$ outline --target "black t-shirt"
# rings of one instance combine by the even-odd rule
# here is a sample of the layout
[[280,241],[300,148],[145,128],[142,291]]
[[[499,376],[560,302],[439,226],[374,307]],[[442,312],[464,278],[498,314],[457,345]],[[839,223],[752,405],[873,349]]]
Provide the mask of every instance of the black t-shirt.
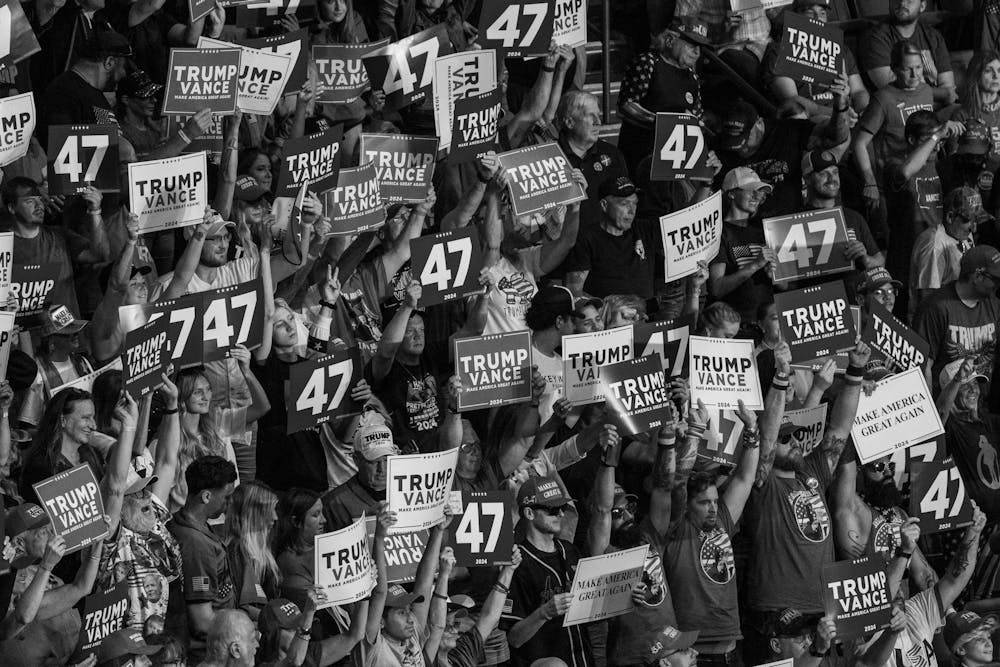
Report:
[[439,374],[434,359],[448,359],[447,351],[444,346],[427,344],[418,364],[410,365],[394,360],[387,375],[379,382],[372,377],[370,362],[366,369],[366,374],[374,392],[383,400],[393,417],[392,429],[395,441],[403,450],[428,452],[434,450],[445,407],[440,391]]
[[39,127],[36,134],[43,146],[47,143],[48,127],[54,125],[90,124],[119,126],[117,120],[105,95],[81,78],[76,72],[69,70],[54,79],[44,91]]
[[763,202],[758,212],[761,217],[770,217],[802,211],[802,183],[801,162],[815,126],[808,120],[789,119],[783,120],[765,119],[765,129],[761,144],[755,153],[745,158],[729,151],[718,152],[723,166],[717,177],[719,186],[727,172],[738,166],[745,166],[753,169],[762,180],[772,185],[774,190]]
[[598,225],[589,225],[580,229],[576,244],[564,263],[565,271],[589,271],[583,288],[587,293],[601,298],[614,294],[634,294],[644,299],[651,299],[654,294],[654,274],[657,248],[663,244],[659,238],[660,231],[655,221],[635,219],[631,228],[618,237],[607,232]]
[[949,419],[946,425],[945,439],[947,450],[953,457],[971,498],[976,502],[992,522],[1000,518],[1000,456],[997,450],[998,437],[1000,437],[1000,416],[989,414],[983,414],[981,420],[973,422],[953,417]]
[[[766,243],[762,227],[759,221],[753,220],[746,226],[740,226],[726,221],[723,225],[722,241],[719,253],[709,264],[725,263],[726,267],[725,274],[730,275],[735,273],[742,267],[751,262],[760,254]],[[757,271],[746,281],[739,285],[721,299],[739,312],[744,323],[756,321],[758,305],[773,299],[773,284],[763,269]]]
[[138,67],[146,72],[153,81],[162,84],[166,82],[170,47],[168,36],[170,30],[180,22],[172,15],[163,9],[158,10],[137,25],[129,27],[130,4],[122,4],[110,11],[109,19],[114,28],[128,39],[133,49],[133,59]]
[[572,167],[580,169],[587,182],[587,199],[581,202],[581,225],[599,222],[601,216],[599,187],[606,181],[613,181],[619,177],[629,175],[624,157],[619,148],[600,138],[583,156],[579,156],[573,151],[565,140],[561,139],[559,144]]

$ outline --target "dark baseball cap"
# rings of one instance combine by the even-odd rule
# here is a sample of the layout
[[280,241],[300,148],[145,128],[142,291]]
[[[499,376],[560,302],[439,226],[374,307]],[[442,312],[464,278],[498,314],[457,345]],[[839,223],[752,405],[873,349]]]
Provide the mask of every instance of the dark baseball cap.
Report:
[[990,145],[989,130],[985,124],[976,120],[968,120],[965,125],[965,130],[959,138],[956,149],[956,154],[965,154],[986,155],[990,149]]
[[12,538],[25,532],[45,526],[50,522],[46,513],[39,505],[32,503],[23,503],[7,511],[5,522],[5,530],[6,536]]
[[969,640],[974,633],[980,632],[991,633],[1000,626],[1000,620],[996,615],[992,614],[982,617],[971,611],[953,613],[947,620],[943,630],[943,638],[950,651],[954,651]]
[[296,629],[300,627],[299,623],[303,615],[296,603],[284,598],[276,598],[268,601],[261,610],[258,620],[258,625],[265,627],[275,627],[283,629]]
[[83,42],[80,51],[82,57],[92,60],[102,60],[108,57],[132,57],[133,53],[130,43],[125,36],[115,31],[107,29],[101,29],[94,32],[91,37]]
[[385,603],[385,606],[391,608],[404,608],[415,602],[422,602],[424,597],[416,593],[407,592],[400,584],[394,584],[389,586]]
[[813,173],[821,171],[833,166],[837,166],[839,162],[832,152],[825,150],[815,150],[807,152],[803,157],[802,162],[802,175],[807,176]]
[[722,118],[723,131],[720,135],[721,147],[726,150],[736,151],[742,149],[745,145],[752,129],[760,117],[754,106],[743,100],[738,100],[728,107]]
[[255,202],[265,197],[271,198],[271,192],[259,184],[252,176],[246,175],[238,178],[235,187],[235,194],[237,199],[244,202]]
[[980,245],[972,248],[965,252],[960,261],[960,275],[964,277],[981,270],[990,275],[996,278],[1000,278],[1000,251],[993,247],[988,245]]
[[960,186],[949,191],[945,198],[944,206],[947,212],[957,213],[967,220],[972,221],[978,221],[988,216],[983,207],[982,196],[977,189],[966,186]]
[[671,30],[677,33],[685,40],[702,46],[712,46],[708,38],[708,26],[706,22],[699,18],[694,16],[682,16],[674,19],[670,27]]
[[667,626],[656,634],[649,646],[649,655],[651,659],[659,660],[661,658],[675,652],[687,649],[694,645],[701,631],[681,631],[672,626]]
[[568,504],[572,499],[564,495],[561,488],[555,479],[548,477],[533,477],[523,483],[518,491],[517,498],[518,506],[523,507],[538,505],[549,507],[562,507]]
[[790,608],[785,608],[779,612],[774,618],[769,631],[770,636],[775,637],[794,637],[799,636],[807,632],[810,626],[808,619],[803,616],[798,610]]
[[856,285],[856,291],[860,293],[866,293],[888,283],[898,288],[902,286],[902,282],[893,278],[887,269],[883,267],[877,267],[866,270],[861,281]]
[[117,87],[117,93],[119,97],[124,96],[135,98],[142,98],[146,99],[154,97],[164,86],[155,82],[142,70],[136,70],[120,81]]
[[104,663],[119,658],[140,655],[151,655],[156,653],[163,647],[159,645],[153,645],[147,644],[141,632],[134,629],[123,628],[105,637],[102,641],[98,650],[98,663]]
[[636,194],[638,190],[633,181],[626,176],[621,176],[614,179],[609,179],[601,183],[598,192],[601,199],[609,196],[626,197]]

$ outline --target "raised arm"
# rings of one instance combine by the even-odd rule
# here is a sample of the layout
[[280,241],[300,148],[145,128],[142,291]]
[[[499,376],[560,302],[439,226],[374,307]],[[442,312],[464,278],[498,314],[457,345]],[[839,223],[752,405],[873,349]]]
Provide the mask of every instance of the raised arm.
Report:
[[237,361],[240,370],[247,384],[250,395],[250,403],[246,409],[246,420],[247,424],[254,422],[270,411],[271,407],[269,398],[250,368],[251,353],[242,345],[237,345],[230,349],[230,356]]
[[455,564],[455,557],[451,547],[446,547],[441,553],[437,576],[434,588],[433,596],[430,602],[427,623],[427,638],[423,646],[424,654],[433,661],[436,659],[441,640],[447,621],[448,582]]
[[441,231],[448,231],[467,226],[472,220],[481,203],[490,183],[499,167],[495,152],[491,151],[474,162],[477,180],[466,188],[453,209],[449,211],[442,217],[440,227]]
[[[563,261],[576,244],[580,221],[580,201],[568,205],[565,216],[564,224],[559,237],[553,240],[546,240],[543,244],[540,256],[540,267],[543,275],[555,270]],[[573,168],[573,179],[586,193],[587,183],[582,171]]]
[[429,539],[416,574],[413,586],[413,592],[424,597],[422,602],[412,602],[411,607],[414,616],[418,621],[420,625],[426,626],[427,615],[433,591],[435,571],[442,548],[447,528],[452,519],[451,509],[449,505],[445,505],[443,521],[431,529]]
[[958,372],[950,381],[942,387],[936,403],[942,423],[946,424],[954,410],[955,399],[961,386],[969,382],[974,372],[974,358],[968,357],[963,360]]
[[394,361],[398,349],[403,340],[408,322],[419,301],[422,294],[422,286],[417,280],[413,280],[407,287],[403,301],[384,330],[371,363],[371,372],[376,383],[381,382],[388,374]]
[[660,535],[665,534],[670,526],[672,517],[673,491],[676,485],[676,476],[677,454],[676,444],[677,430],[676,413],[672,410],[676,418],[661,428],[657,436],[657,452],[651,477],[652,483],[649,512],[649,519],[653,526]]
[[418,203],[411,213],[404,227],[403,231],[388,249],[381,256],[385,276],[390,277],[395,275],[405,262],[410,259],[410,240],[420,237],[426,215],[432,210],[436,200],[436,195],[432,186],[423,202]]
[[365,637],[368,644],[374,644],[380,632],[384,607],[388,591],[387,574],[387,568],[384,542],[389,530],[397,521],[396,512],[389,512],[387,501],[381,501],[378,506],[376,529],[372,545],[372,553],[377,572],[377,583],[370,598],[367,620],[365,627]]
[[760,422],[760,445],[761,449],[757,466],[755,483],[759,486],[770,475],[776,451],[778,434],[784,417],[784,412],[791,368],[790,364],[791,354],[787,343],[783,341],[774,351],[776,369],[771,385],[765,398],[764,410]]
[[136,434],[138,407],[136,403],[126,391],[122,395],[113,413],[121,424],[119,435],[111,453],[109,464],[101,481],[105,512],[108,516],[108,524],[109,534],[116,534],[125,493],[127,489],[133,442]]
[[229,220],[231,215],[237,174],[239,133],[242,117],[242,112],[237,110],[234,115],[223,119],[224,127],[224,135],[223,148],[219,165],[219,181],[213,202],[213,206],[224,220]]
[[747,501],[757,478],[761,436],[757,426],[757,417],[755,412],[746,408],[745,404],[740,400],[738,415],[744,426],[742,435],[743,451],[738,465],[723,494],[723,500],[732,517],[734,523],[738,522]]
[[826,459],[831,473],[835,470],[850,433],[856,414],[861,393],[865,367],[871,354],[870,348],[863,342],[858,342],[856,346],[849,354],[849,365],[845,375],[843,388],[833,407],[832,414],[822,442],[818,446]]
[[621,447],[621,440],[615,426],[608,424],[602,433],[601,438],[604,450],[590,496],[589,507],[591,514],[590,523],[587,530],[587,544],[590,556],[602,555],[609,548],[612,525],[612,511],[614,507],[614,491],[616,466],[620,453],[613,451]]
[[103,541],[99,540],[85,551],[86,555],[81,564],[73,581],[45,592],[37,613],[37,620],[46,620],[57,616],[71,609],[86,595],[91,591],[96,580],[102,553]]
[[951,606],[969,583],[976,565],[979,540],[986,522],[986,516],[974,501],[970,501],[973,507],[973,522],[966,530],[962,540],[956,549],[955,553],[944,574],[938,582],[936,586],[941,603],[944,610]]
[[179,390],[165,372],[161,377],[163,383],[159,390],[162,397],[165,409],[162,415],[158,433],[155,455],[154,469],[157,479],[151,489],[152,493],[166,505],[176,475],[180,445]]
[[518,546],[514,545],[510,564],[502,566],[499,572],[497,581],[491,589],[483,603],[476,625],[476,629],[484,641],[498,625],[514,574],[522,559],[521,551]]
[[199,263],[203,247],[208,231],[212,225],[212,221],[218,214],[210,208],[206,207],[203,222],[196,226],[174,270],[169,283],[159,298],[163,300],[174,299],[184,295]]
[[93,187],[88,185],[79,196],[86,202],[87,206],[86,214],[89,224],[86,235],[91,245],[79,254],[75,261],[84,264],[99,264],[108,260],[110,256],[110,247],[101,210],[101,205],[103,197],[100,191]]

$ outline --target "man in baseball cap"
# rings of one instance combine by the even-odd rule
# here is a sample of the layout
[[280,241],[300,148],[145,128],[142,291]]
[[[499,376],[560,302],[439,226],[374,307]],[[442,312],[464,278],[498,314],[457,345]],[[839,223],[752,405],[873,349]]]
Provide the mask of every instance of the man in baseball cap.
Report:
[[[141,632],[133,629],[123,628],[106,636],[102,641],[97,653],[97,665],[114,664],[122,664],[121,660],[125,658],[135,658],[139,656],[148,656],[157,653],[162,647],[158,644],[147,644]],[[147,661],[140,664],[149,664]]]
[[353,437],[353,456],[358,472],[346,482],[332,489],[324,495],[322,501],[329,530],[337,530],[346,527],[363,514],[374,516],[379,502],[385,499],[388,457],[400,453],[394,442],[393,433],[386,419],[379,411],[369,409],[362,414]]
[[667,626],[656,634],[649,646],[649,659],[647,664],[663,667],[695,667],[698,653],[692,648],[701,631],[681,631],[672,626]]
[[419,654],[422,650],[423,642],[426,638],[423,628],[418,626],[411,605],[424,602],[424,596],[417,593],[409,592],[399,584],[390,584],[388,588],[384,604],[381,629],[370,649],[374,658],[371,664],[378,665],[403,664],[401,658],[406,654]]
[[943,630],[943,637],[948,648],[963,666],[979,665],[993,663],[993,646],[992,635],[1000,626],[1000,618],[992,614],[982,617],[971,611],[955,612],[948,617]]
[[871,301],[877,302],[891,312],[894,307],[898,291],[902,286],[902,282],[893,278],[887,269],[883,267],[875,267],[865,271],[857,284],[856,289],[859,304],[865,312],[871,311],[868,305]]
[[752,154],[759,148],[764,129],[762,119],[754,106],[741,99],[727,107],[722,119],[723,130],[720,137],[720,146],[723,150],[735,152],[743,156]]

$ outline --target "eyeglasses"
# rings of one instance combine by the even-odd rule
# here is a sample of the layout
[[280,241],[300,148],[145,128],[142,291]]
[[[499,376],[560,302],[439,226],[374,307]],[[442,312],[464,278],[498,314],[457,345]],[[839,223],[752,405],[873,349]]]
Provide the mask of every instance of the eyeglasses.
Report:
[[611,511],[612,519],[619,519],[627,512],[634,517],[637,510],[637,503],[634,501],[629,501],[625,506],[614,507]]
[[873,290],[870,294],[883,298],[890,297],[894,297],[898,295],[899,290],[893,286],[888,288],[884,288]]
[[987,277],[995,286],[1000,282],[1000,277],[995,276],[981,269],[977,272],[981,275]]
[[567,509],[567,505],[564,505],[556,507],[551,507],[540,505],[531,505],[530,508],[535,511],[540,511],[550,515],[563,515]]
[[459,448],[461,453],[468,453],[480,448],[481,448],[481,444],[477,441],[473,442],[462,443]]
[[886,462],[880,461],[872,464],[872,468],[875,472],[880,473],[884,473],[887,469],[890,473],[894,474],[897,466],[896,462]]
[[791,432],[779,436],[779,444],[789,444],[793,440],[803,440],[808,430],[803,427],[800,427]]

